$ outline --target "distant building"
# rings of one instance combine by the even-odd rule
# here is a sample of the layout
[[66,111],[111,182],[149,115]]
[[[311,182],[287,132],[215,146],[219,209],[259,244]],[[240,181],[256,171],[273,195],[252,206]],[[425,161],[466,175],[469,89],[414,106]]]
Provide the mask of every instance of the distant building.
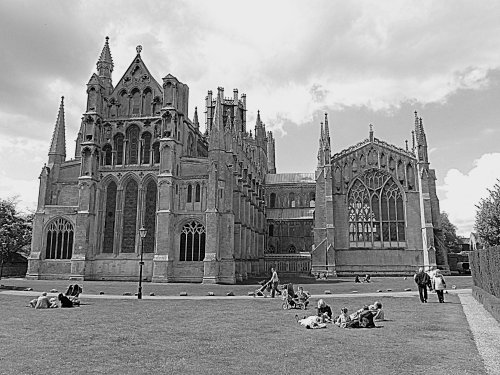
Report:
[[188,116],[189,87],[168,73],[160,83],[152,77],[141,57],[141,47],[118,83],[113,85],[111,75],[114,67],[107,38],[96,68],[87,85],[87,103],[76,142],[75,158],[66,161],[64,101],[60,106],[46,165],[42,168],[37,211],[34,219],[32,247],[27,277],[40,279],[137,280],[141,243],[139,228],[148,229],[143,245],[145,279],[160,282],[234,283],[250,276],[266,274],[271,265],[277,265],[279,271],[296,273],[323,272],[340,275],[363,273],[395,274],[413,272],[415,267],[437,265],[447,269],[446,257],[435,238],[441,236],[434,170],[429,168],[426,138],[421,119],[415,115],[415,134],[411,150],[398,148],[375,138],[371,129],[369,138],[331,157],[328,118],[322,124],[316,173],[276,174],[275,143],[272,132],[267,132],[259,112],[252,132],[247,129],[246,96],[235,89],[228,98],[220,87],[215,96],[210,90],[206,98],[205,118],[206,132],[201,132],[196,107],[192,120]]

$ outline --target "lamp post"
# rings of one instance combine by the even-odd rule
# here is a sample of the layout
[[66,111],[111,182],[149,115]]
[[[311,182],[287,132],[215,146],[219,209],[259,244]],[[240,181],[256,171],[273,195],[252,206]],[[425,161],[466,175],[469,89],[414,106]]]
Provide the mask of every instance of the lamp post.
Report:
[[147,229],[142,226],[139,230],[139,232],[141,240],[140,259],[140,264],[139,262],[140,268],[139,281],[138,292],[137,297],[138,295],[138,299],[142,299],[142,272],[144,263],[143,260],[143,241],[147,234]]

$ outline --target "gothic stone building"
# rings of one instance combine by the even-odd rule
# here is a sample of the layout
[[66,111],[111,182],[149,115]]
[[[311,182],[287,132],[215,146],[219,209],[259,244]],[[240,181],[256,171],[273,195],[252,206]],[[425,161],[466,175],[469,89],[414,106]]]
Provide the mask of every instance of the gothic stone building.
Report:
[[[113,63],[107,38],[97,64],[97,70],[87,83],[87,104],[76,141],[75,158],[66,161],[64,105],[61,101],[46,165],[42,169],[27,277],[37,279],[134,280],[138,277],[141,251],[144,257],[144,279],[156,282],[175,282],[234,283],[250,276],[266,273],[271,264],[277,264],[279,270],[293,272],[326,272],[339,275],[363,272],[394,274],[412,271],[415,266],[446,265],[443,249],[436,248],[440,234],[438,200],[436,195],[434,170],[429,169],[426,139],[421,120],[416,117],[414,146],[410,152],[393,146],[372,137],[331,157],[328,119],[322,124],[316,173],[276,174],[274,137],[266,128],[258,114],[253,134],[246,128],[246,96],[234,89],[231,97],[225,97],[222,87],[206,96],[205,133],[201,133],[196,107],[192,120],[188,116],[189,87],[169,74],[160,83],[152,77],[142,59],[140,45],[131,64],[115,86],[112,82]],[[143,241],[139,235],[140,227],[148,231]]]

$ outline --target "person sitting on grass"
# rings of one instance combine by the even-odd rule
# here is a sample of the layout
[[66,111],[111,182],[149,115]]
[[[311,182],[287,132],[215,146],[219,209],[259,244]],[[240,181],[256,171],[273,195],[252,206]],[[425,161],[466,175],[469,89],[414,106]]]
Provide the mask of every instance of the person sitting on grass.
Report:
[[30,306],[35,308],[36,309],[45,309],[50,308],[51,304],[46,292],[43,292],[38,298],[31,301],[30,302]]
[[384,310],[382,308],[382,303],[378,301],[375,301],[374,304],[369,306],[369,310],[372,312],[374,321],[381,321],[385,320],[384,314]]
[[299,302],[304,304],[304,309],[307,309],[307,307],[309,303],[310,294],[304,291],[302,286],[300,286],[299,285],[298,290],[296,295],[299,301]]
[[58,298],[60,305],[61,308],[72,308],[74,305],[72,301],[66,296],[61,293],[58,296]]
[[346,307],[342,307],[340,315],[335,319],[335,324],[338,326],[342,328],[346,328],[347,322],[348,324],[350,322],[350,318],[348,314],[348,310]]
[[326,304],[324,300],[320,299],[318,302],[317,312],[317,316],[321,318],[322,323],[328,322],[332,322],[332,311],[330,306]]
[[368,274],[366,274],[363,280],[363,282],[370,283],[371,279],[371,276]]
[[358,275],[356,275],[354,282],[356,283],[360,283],[361,282]]
[[298,323],[303,326],[307,329],[311,329],[326,328],[326,323],[322,322],[320,317],[316,316],[303,317],[302,319],[299,319],[298,315],[294,315]]

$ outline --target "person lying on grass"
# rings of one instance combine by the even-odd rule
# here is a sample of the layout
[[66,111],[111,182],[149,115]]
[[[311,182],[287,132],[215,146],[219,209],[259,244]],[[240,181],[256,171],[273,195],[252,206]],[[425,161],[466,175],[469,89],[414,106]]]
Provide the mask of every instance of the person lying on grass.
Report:
[[330,322],[331,324],[332,320],[332,311],[330,306],[326,304],[324,300],[320,299],[318,302],[317,312],[317,316],[321,318],[322,323]]
[[299,319],[298,315],[294,315],[298,323],[303,326],[307,329],[313,329],[326,328],[326,323],[322,322],[320,317],[316,316],[303,317],[302,319]]
[[369,306],[369,310],[372,312],[374,321],[381,321],[385,320],[384,314],[384,310],[382,308],[382,303],[378,301],[375,301],[374,304]]

